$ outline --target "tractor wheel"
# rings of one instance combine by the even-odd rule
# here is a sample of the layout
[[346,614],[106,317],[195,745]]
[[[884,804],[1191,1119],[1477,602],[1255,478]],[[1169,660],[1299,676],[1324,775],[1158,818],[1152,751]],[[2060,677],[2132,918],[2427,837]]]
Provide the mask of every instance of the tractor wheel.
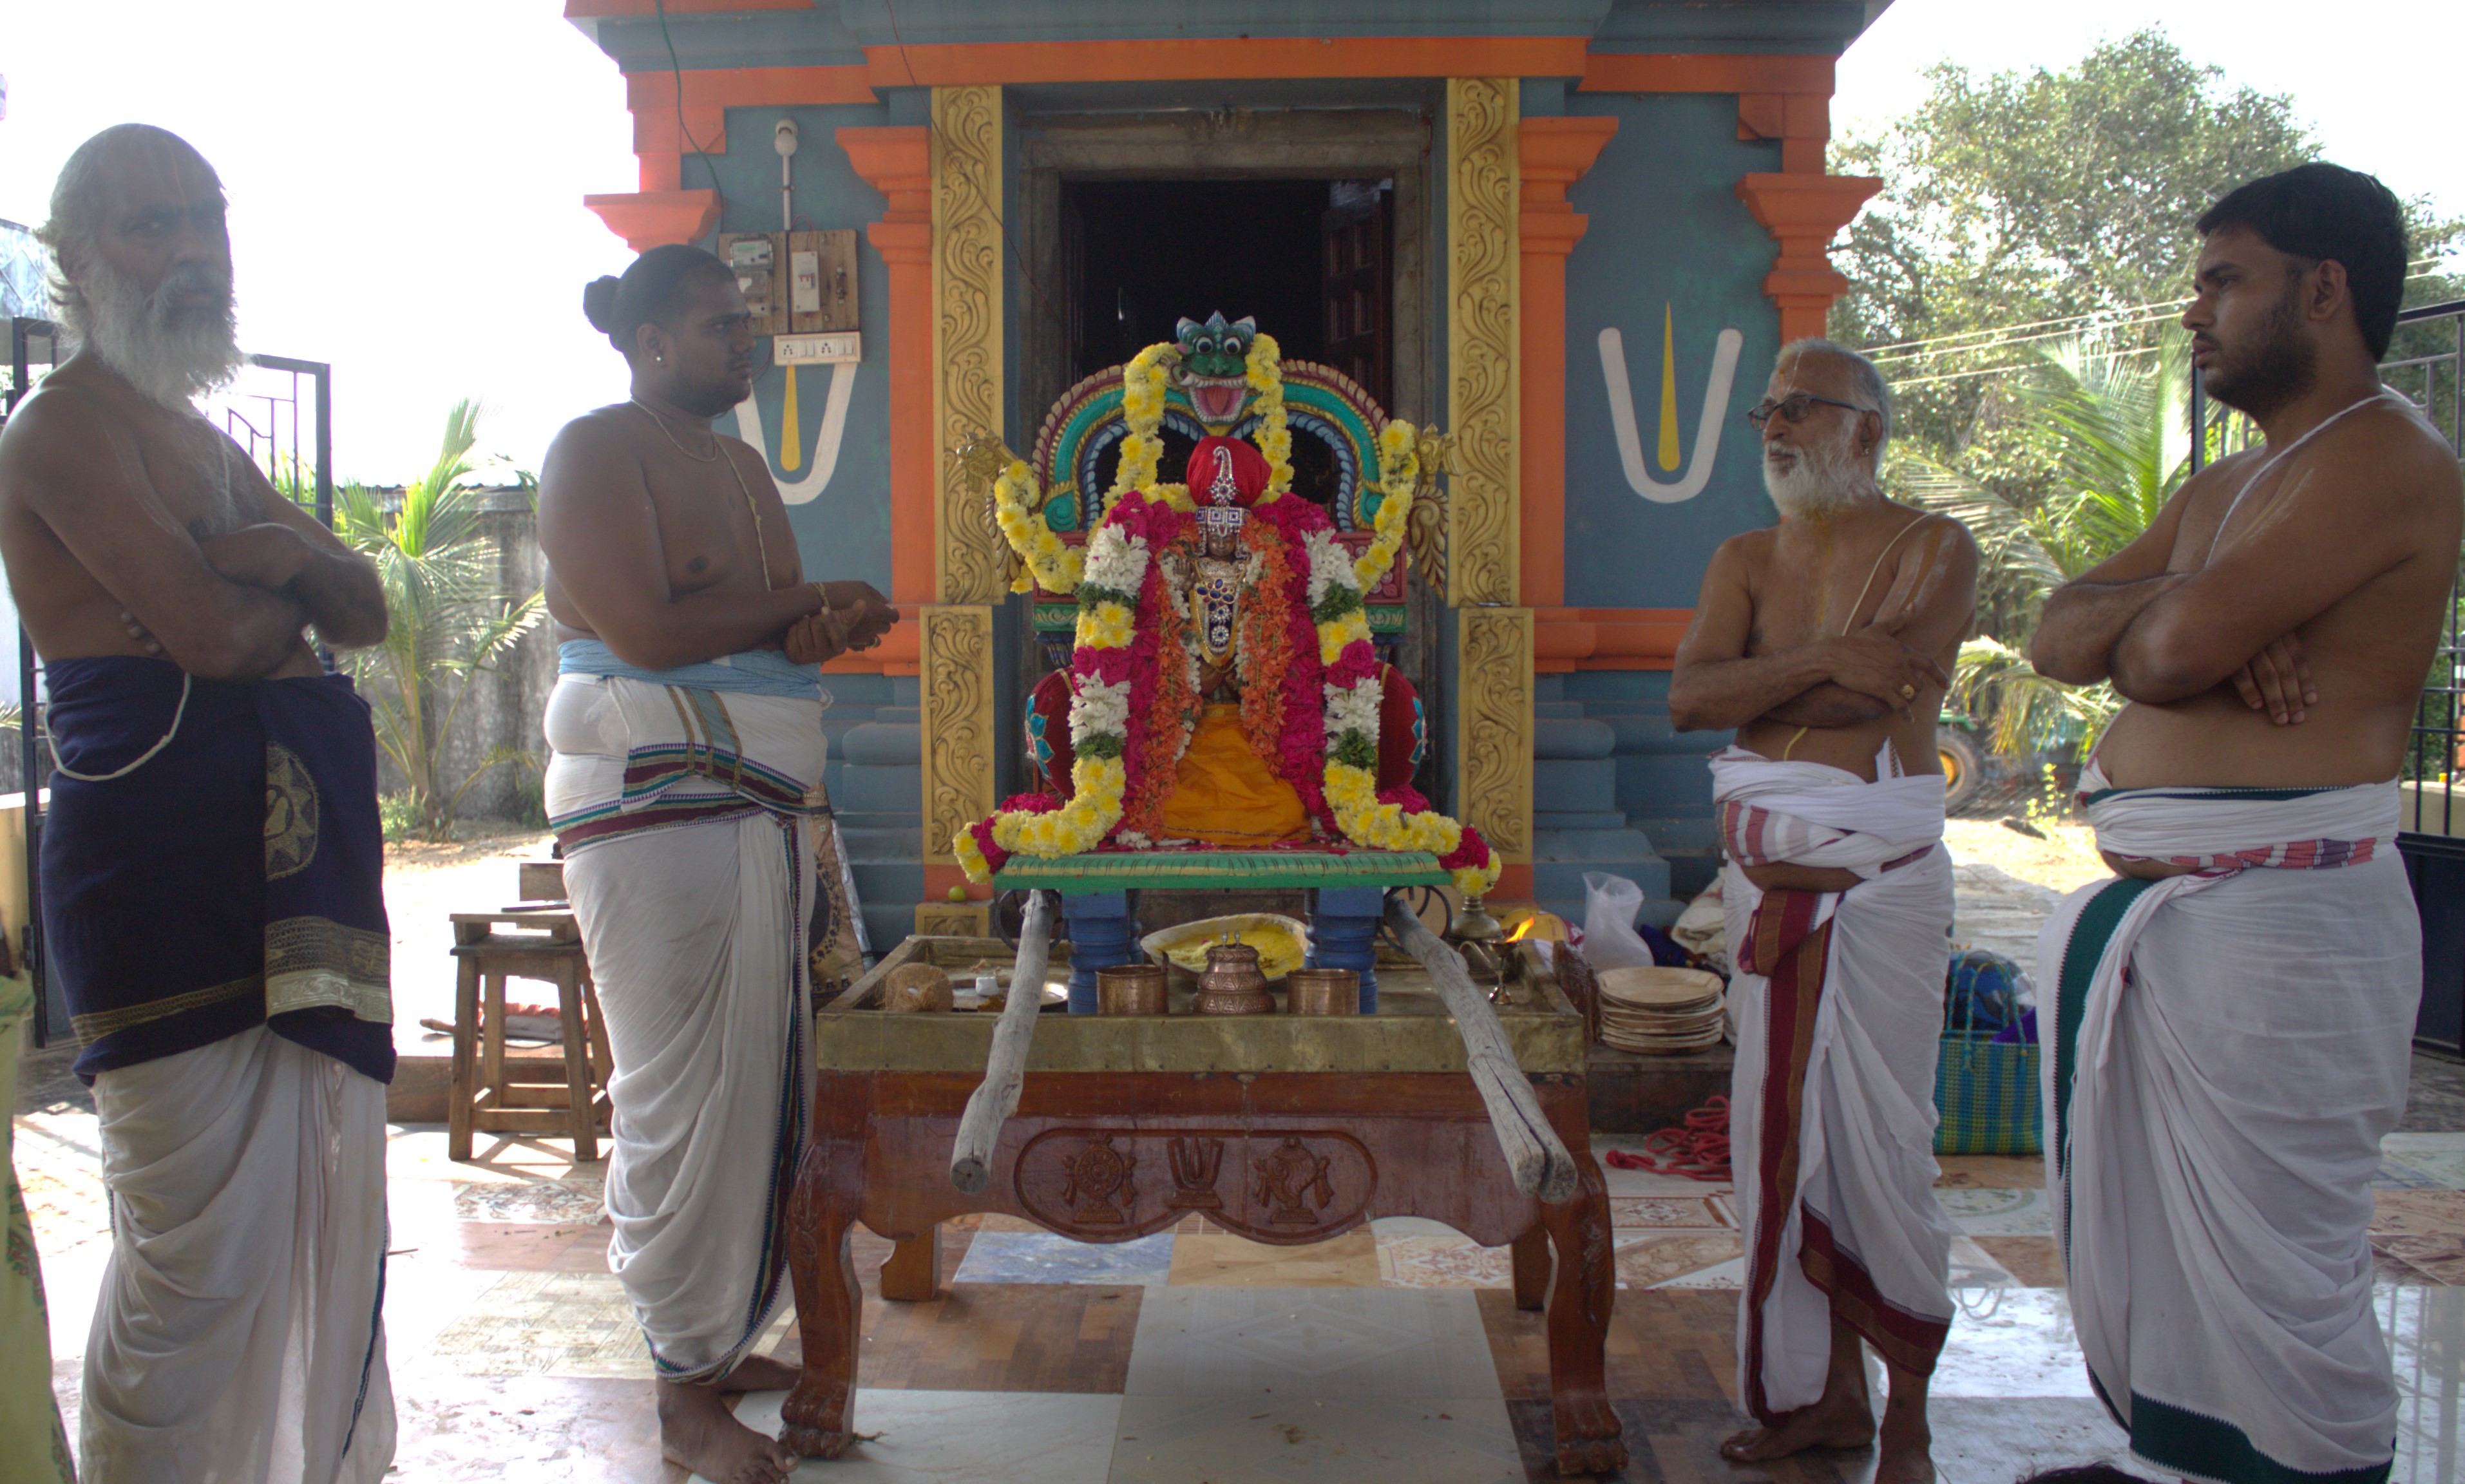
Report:
[[1986,783],[1987,773],[1983,758],[1970,737],[1958,730],[1943,726],[1937,733],[1938,751],[1945,783],[1944,806],[1947,815],[1959,816],[1978,798]]

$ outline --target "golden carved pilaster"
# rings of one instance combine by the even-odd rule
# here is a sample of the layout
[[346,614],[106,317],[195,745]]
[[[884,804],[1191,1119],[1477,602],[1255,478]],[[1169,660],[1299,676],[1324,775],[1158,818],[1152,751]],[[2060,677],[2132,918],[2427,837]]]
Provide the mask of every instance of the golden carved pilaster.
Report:
[[1529,861],[1532,843],[1534,728],[1534,621],[1531,609],[1516,608],[1468,608],[1457,610],[1459,688],[1457,714],[1457,750],[1461,773],[1460,819],[1472,826],[1511,864]]
[[[932,263],[934,291],[935,448],[945,452],[980,432],[1003,432],[1001,154],[1002,91],[998,86],[937,87],[932,90]],[[944,459],[938,472],[935,541],[935,596],[943,603],[1001,602],[1007,584],[1007,554],[991,517],[988,492]]]
[[1450,405],[1446,421],[1455,441],[1449,504],[1448,603],[1459,607],[1519,603],[1518,425],[1519,421],[1519,84],[1516,78],[1455,78],[1447,80],[1449,190],[1448,256]]
[[922,782],[924,861],[929,864],[955,864],[949,844],[957,831],[994,811],[993,609],[983,605],[928,606],[922,609]]

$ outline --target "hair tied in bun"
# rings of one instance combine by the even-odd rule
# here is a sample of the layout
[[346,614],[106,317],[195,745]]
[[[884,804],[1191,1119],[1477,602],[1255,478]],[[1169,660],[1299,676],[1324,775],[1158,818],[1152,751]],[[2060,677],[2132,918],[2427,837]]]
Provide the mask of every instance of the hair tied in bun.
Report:
[[612,333],[614,328],[614,308],[621,281],[613,276],[604,276],[586,285],[583,302],[584,312],[588,322],[603,334]]

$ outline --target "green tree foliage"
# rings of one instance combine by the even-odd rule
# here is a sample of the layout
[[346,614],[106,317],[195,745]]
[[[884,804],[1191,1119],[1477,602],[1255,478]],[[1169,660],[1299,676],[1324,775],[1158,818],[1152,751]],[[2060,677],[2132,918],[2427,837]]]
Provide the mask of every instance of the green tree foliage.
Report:
[[449,838],[455,806],[474,782],[499,765],[536,766],[536,758],[518,749],[494,749],[459,779],[452,779],[442,745],[477,676],[493,669],[542,618],[541,593],[516,598],[500,590],[498,544],[486,528],[484,497],[474,476],[479,408],[467,399],[451,410],[436,459],[425,477],[405,489],[398,502],[387,502],[366,485],[348,484],[337,491],[334,511],[337,535],[376,565],[386,593],[389,627],[384,643],[337,656],[371,702],[379,743],[409,785],[409,811],[416,829],[432,840]]
[[2054,496],[2025,508],[1919,448],[1903,449],[1891,474],[1901,498],[1961,520],[1977,535],[1982,554],[1981,607],[2006,615],[2009,642],[1989,635],[1970,640],[1960,650],[1950,699],[1975,716],[1991,716],[1995,750],[2010,756],[2071,742],[2089,747],[2121,704],[2108,685],[2068,688],[2034,672],[2023,651],[2043,603],[2053,588],[2117,554],[2147,529],[2190,473],[2191,443],[2187,414],[2187,335],[2168,326],[2152,351],[2091,353],[2075,340],[2030,353],[2031,366],[2012,383],[2021,427],[2055,452]]
[[[2234,185],[2321,157],[2320,145],[2286,97],[2231,85],[2218,69],[2194,62],[2159,28],[2100,44],[2070,68],[1978,75],[1948,61],[1929,69],[1930,96],[1879,136],[1844,140],[1832,166],[1842,173],[1880,175],[1886,186],[1832,251],[1852,287],[1832,312],[1832,336],[1872,349],[1897,395],[1896,460],[1886,478],[1897,497],[1963,518],[1979,537],[1983,555],[1978,638],[1964,647],[1952,700],[1993,720],[1997,750],[2015,752],[2095,737],[2120,705],[2108,687],[2071,690],[2035,674],[2024,654],[2046,592],[2129,543],[2188,476],[2187,339],[2176,323],[2199,248],[2195,219]],[[2439,217],[2422,198],[2408,205],[2414,263],[2409,304],[2465,298],[2465,280],[2438,269],[2465,241],[2465,221]],[[2206,433],[2211,457],[2235,445],[2215,425]],[[2423,338],[2401,331],[2392,360]]]
[[[2071,68],[1979,75],[1947,61],[1929,69],[1930,96],[1878,137],[1847,139],[1834,155],[1837,171],[1879,175],[1887,184],[1832,253],[1853,286],[1833,310],[1832,332],[1847,343],[1874,346],[1900,399],[1902,433],[2023,506],[2046,498],[2059,482],[2059,429],[2024,416],[2008,373],[2028,367],[2030,346],[2080,337],[2092,347],[2148,350],[2187,292],[2199,243],[2191,224],[2233,185],[2320,157],[2320,146],[2287,97],[2230,86],[2220,70],[2192,61],[2161,29],[2101,43]],[[2465,222],[2436,218],[2424,200],[2409,208],[2415,259],[2426,265],[2457,250]],[[2413,283],[2409,303],[2453,299],[2465,289],[2455,278],[2428,275]]]

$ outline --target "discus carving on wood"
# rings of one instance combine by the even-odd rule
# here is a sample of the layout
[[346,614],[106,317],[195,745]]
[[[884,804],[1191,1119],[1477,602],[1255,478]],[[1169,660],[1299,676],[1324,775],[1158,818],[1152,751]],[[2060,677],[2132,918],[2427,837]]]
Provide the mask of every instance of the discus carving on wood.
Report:
[[1133,1176],[1137,1157],[1115,1150],[1113,1135],[1099,1133],[1089,1137],[1079,1154],[1062,1157],[1070,1177],[1061,1196],[1071,1207],[1073,1220],[1082,1226],[1119,1226],[1126,1223],[1128,1210],[1136,1202],[1137,1190]]

